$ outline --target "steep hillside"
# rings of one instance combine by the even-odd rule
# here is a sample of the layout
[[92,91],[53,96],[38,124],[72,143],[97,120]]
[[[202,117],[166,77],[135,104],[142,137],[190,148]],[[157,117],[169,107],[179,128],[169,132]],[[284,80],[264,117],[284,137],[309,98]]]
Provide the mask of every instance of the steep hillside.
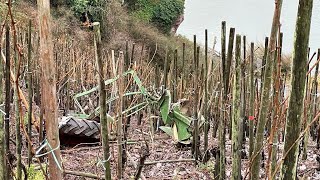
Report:
[[[104,47],[108,49],[120,50],[124,51],[127,40],[130,44],[135,43],[135,50],[140,54],[142,47],[149,52],[145,54],[154,56],[154,62],[161,64],[165,58],[167,50],[169,55],[176,49],[182,49],[182,44],[186,42],[186,59],[192,59],[193,51],[193,43],[185,38],[174,34],[178,26],[183,20],[184,1],[180,0],[167,0],[163,1],[155,0],[150,1],[144,0],[138,0],[134,1],[126,1],[123,3],[117,1],[108,4],[104,12],[103,20],[107,22],[106,27],[109,38],[104,41]],[[84,26],[82,20],[84,13],[88,13],[89,21],[100,21],[99,16],[99,7],[92,1],[85,1],[71,0],[67,1],[53,1],[51,12],[53,19],[53,30],[54,40],[65,36],[71,39],[79,41],[79,47],[88,46],[88,43],[93,42],[90,28]],[[36,4],[31,1],[18,1],[13,4],[15,17],[17,27],[23,29],[27,24],[31,18],[34,29],[37,30],[37,11]],[[7,8],[5,3],[1,3],[0,8],[1,19],[6,18]]]

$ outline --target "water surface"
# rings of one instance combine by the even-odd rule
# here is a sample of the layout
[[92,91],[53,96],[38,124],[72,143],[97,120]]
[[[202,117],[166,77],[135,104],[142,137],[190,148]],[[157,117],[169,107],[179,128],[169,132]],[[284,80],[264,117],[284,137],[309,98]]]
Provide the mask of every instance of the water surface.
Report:
[[[204,43],[204,30],[207,29],[210,36],[210,44],[212,47],[214,36],[217,36],[216,50],[220,51],[221,25],[221,21],[227,21],[227,33],[230,27],[236,27],[236,33],[247,36],[247,42],[257,42],[264,43],[264,38],[270,35],[272,21],[274,9],[274,0],[186,0],[185,9],[185,17],[184,21],[180,26],[177,33],[185,36],[192,41],[194,33],[197,37],[200,43]],[[284,33],[283,50],[286,53],[291,53],[293,46],[293,41],[298,4],[298,0],[284,0],[281,18],[281,28]],[[310,39],[310,43],[309,43],[312,52],[320,48],[320,0],[314,0]]]

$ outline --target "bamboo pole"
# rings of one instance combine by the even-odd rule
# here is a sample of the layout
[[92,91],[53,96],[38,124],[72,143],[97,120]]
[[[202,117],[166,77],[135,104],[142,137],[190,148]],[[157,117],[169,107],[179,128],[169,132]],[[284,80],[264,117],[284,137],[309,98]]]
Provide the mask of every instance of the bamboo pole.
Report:
[[226,63],[225,70],[226,74],[225,81],[225,87],[224,92],[225,90],[225,96],[227,96],[230,91],[230,78],[231,68],[233,52],[234,44],[235,32],[235,28],[230,28],[229,36],[228,49]]
[[160,86],[160,82],[161,76],[160,71],[160,67],[157,63],[155,66],[155,77],[154,75],[155,81],[155,88],[159,88]]
[[[37,68],[40,67],[36,65],[40,63],[36,61],[38,60],[36,59],[35,58],[35,63],[33,63],[33,68],[35,71],[34,76],[35,82],[34,80],[35,86],[35,90],[34,88],[35,94],[35,102],[40,108],[40,112],[42,108],[42,106],[40,106],[41,102],[40,91],[40,83],[41,71],[37,71]],[[36,47],[34,51],[35,52],[39,52],[39,37],[35,35],[33,35],[37,37],[33,37],[35,43],[34,43]],[[44,129],[42,127],[42,123],[40,122],[43,122],[41,118],[40,117],[39,121],[39,132],[43,132],[41,131],[40,130],[40,129]],[[40,142],[42,142],[41,140]],[[41,113],[40,114],[41,116]]]
[[309,40],[310,28],[313,4],[313,0],[306,1],[304,0],[299,0],[299,4],[297,17],[295,34],[294,43],[294,50],[292,60],[293,60],[291,89],[288,112],[286,122],[286,129],[284,151],[284,161],[281,172],[281,177],[288,180],[292,179],[296,179],[297,162],[298,154],[298,144],[294,142],[299,138],[300,126],[303,104],[303,94],[305,86],[306,74],[307,56],[307,52]]
[[274,162],[272,165],[272,161],[276,162],[277,148],[277,138],[278,124],[280,113],[280,98],[279,100],[280,94],[280,90],[281,70],[281,53],[282,41],[280,31],[280,26],[279,28],[279,33],[278,38],[279,44],[276,51],[274,59],[275,59],[274,66],[275,73],[274,74],[274,87],[273,104],[273,108],[271,118],[272,122],[271,123],[270,135],[268,139],[268,155],[266,165],[266,173],[268,178],[271,179],[274,171],[275,166]]
[[186,44],[184,43],[183,42],[182,51],[182,68],[181,73],[182,71],[181,80],[181,90],[180,99],[181,97],[182,99],[185,94],[185,87],[186,89],[185,85],[186,87],[185,81],[186,83],[187,73],[185,71],[185,60],[186,62],[185,56],[185,52],[186,46],[185,48]]
[[[76,85],[76,92],[81,93],[79,92],[83,92],[82,84],[84,83],[83,80],[83,66],[84,62],[80,60],[79,61],[79,63],[78,68],[76,72],[77,76],[77,80],[74,84]],[[80,56],[78,51],[74,50],[73,53],[73,58],[75,62],[77,59],[80,59]],[[75,109],[75,106],[74,101],[70,100],[70,107],[71,109]],[[82,104],[81,100],[79,103]],[[71,96],[70,97],[71,99]]]
[[104,82],[104,73],[102,61],[102,52],[101,45],[102,47],[100,32],[100,24],[95,22],[94,26],[95,38],[94,36],[95,44],[95,51],[96,55],[95,56],[97,64],[98,75],[100,90],[99,94],[100,108],[100,116],[101,128],[101,132],[103,151],[103,160],[102,164],[104,165],[105,171],[105,179],[107,180],[111,180],[111,176],[110,161],[111,156],[109,148],[108,129],[108,124],[106,116],[107,109],[106,108],[106,92]]
[[[279,143],[284,141],[284,134],[285,124],[284,126],[285,120],[285,115],[287,112],[287,103],[285,103],[284,106],[281,106],[281,112],[282,114],[280,118],[279,119],[279,127],[282,127],[278,129],[282,129],[278,132],[278,141]],[[286,97],[285,99],[286,84],[287,80],[287,76],[286,74],[288,73],[284,73],[283,77],[283,81],[281,85],[281,101],[284,102],[288,99]],[[279,148],[278,149],[279,151]]]
[[[278,105],[277,108],[278,113],[277,114],[277,118],[275,130],[275,135],[273,139],[272,153],[271,156],[271,170],[272,174],[274,173],[276,166],[277,160],[277,155],[279,150],[279,146],[277,146],[277,143],[280,143],[280,141],[278,141],[279,133],[280,133],[279,128],[281,120],[280,118],[281,116],[283,106]],[[282,89],[281,82],[281,69],[282,53],[283,35],[282,31],[281,33],[280,31],[279,44],[278,58],[277,70],[279,71],[278,74],[279,83],[278,95],[277,95],[279,99],[277,102],[279,103],[284,101],[284,97],[282,97],[281,93]]]
[[[38,104],[40,107],[39,123],[39,136],[38,141],[39,139],[39,145],[43,142],[44,138],[44,115],[45,111],[43,105],[42,107],[43,102],[42,98],[38,97],[40,98],[39,100],[39,104]],[[39,93],[40,95],[40,88],[41,90],[41,94],[43,94],[42,89],[43,88],[38,87]],[[38,78],[39,82],[41,78],[39,76]],[[38,85],[40,86],[40,84],[38,81]],[[33,118],[33,115],[32,116]]]
[[197,107],[198,103],[198,74],[199,70],[198,69],[199,53],[199,49],[197,46],[196,35],[194,35],[194,74],[194,82],[193,80],[194,86],[194,90],[195,94],[193,110],[194,124],[193,138],[192,151],[195,161],[196,159],[195,163],[197,163],[199,153],[198,138],[198,105]]
[[[29,102],[28,117],[28,136],[31,137],[32,137],[32,108],[33,92],[32,73],[32,69],[31,54],[32,51],[31,46],[31,20],[29,20],[28,33],[28,38],[27,42],[28,46],[28,63],[27,61],[28,69],[28,97]],[[28,166],[29,168],[32,160],[31,148],[31,144],[28,144]]]
[[21,180],[22,178],[21,150],[22,150],[21,139],[20,123],[21,123],[20,119],[22,115],[20,112],[20,105],[19,90],[18,92],[19,86],[20,67],[21,59],[21,55],[20,57],[16,44],[17,46],[17,36],[15,31],[13,36],[14,44],[14,64],[16,77],[14,79],[14,94],[15,114],[15,124],[16,130],[15,128],[16,138],[16,155],[17,161],[16,178],[17,180]]
[[[218,153],[216,153],[216,157],[215,172],[215,177],[220,180],[224,180],[226,175],[225,170],[225,160],[222,165],[221,160],[222,152],[225,157],[225,148],[222,148],[221,147],[222,143],[225,147],[225,142],[223,143],[220,140],[220,137],[221,139],[224,137],[221,137],[222,132],[224,129],[221,130],[221,125],[224,121],[224,111],[222,111],[222,112],[218,114],[217,118],[219,118],[219,143],[220,145]],[[218,108],[221,107],[223,107],[223,90],[221,87],[221,91],[220,91],[218,96],[219,100],[216,102],[220,103],[218,105],[219,107],[217,107],[218,111],[221,110]],[[221,168],[224,168],[222,172]],[[225,135],[224,138],[225,140]],[[223,159],[225,159],[224,157]]]
[[[314,77],[312,81],[312,85],[311,89],[307,98],[308,100],[306,104],[305,105],[306,112],[305,119],[307,119],[304,126],[306,127],[312,120],[314,118],[316,110],[316,106],[317,100],[316,102],[317,96],[317,85],[318,87],[317,79],[319,68],[319,63],[316,62],[316,67]],[[303,142],[304,147],[303,148],[303,157],[302,155],[303,160],[306,160],[307,158],[307,150],[309,139],[310,131],[314,129],[308,129],[307,132],[304,137]],[[311,82],[311,74],[309,74],[310,80]],[[318,61],[319,59],[319,53],[317,59]],[[308,83],[305,84],[308,86]],[[312,125],[311,128],[314,128]],[[307,71],[311,72],[310,70]],[[312,132],[311,134],[313,134]]]
[[265,69],[267,56],[268,54],[269,39],[270,38],[266,37],[265,38],[264,53],[262,61],[260,82],[260,98],[259,98],[261,102],[262,92],[264,77]]
[[246,36],[243,36],[243,58],[240,64],[241,68],[241,106],[240,115],[243,120],[240,130],[241,130],[242,127],[242,139],[241,150],[244,154],[245,153],[244,148],[244,143],[246,142],[246,138],[247,128],[246,124],[247,119],[245,118],[247,111],[246,113],[247,105],[246,107],[247,91],[247,84],[246,67],[246,63],[247,59],[246,54]]
[[168,49],[166,49],[165,59],[164,70],[164,82],[163,80],[164,89],[167,89],[168,75],[168,66],[169,62],[168,57],[169,56],[168,53]]
[[[130,42],[126,41],[126,45],[124,57],[125,58],[124,61],[125,61],[124,64],[125,71],[129,71],[127,70],[131,69],[129,54],[129,43]],[[127,129],[129,128],[131,119],[131,116],[128,116],[126,119],[125,125],[124,138],[125,140],[127,136]],[[130,95],[129,97],[125,97],[123,103],[124,103],[123,108],[125,109],[130,106],[130,101],[132,98]],[[125,89],[125,91],[127,91],[127,87],[130,87],[130,84],[129,77],[128,77],[124,79],[124,84],[128,85],[127,86]]]
[[[79,80],[77,80],[77,74],[76,72],[78,68],[77,67],[75,64],[72,54],[73,49],[72,44],[72,40],[70,46],[67,40],[66,45],[66,52],[68,52],[68,53],[64,59],[68,59],[68,60],[64,62],[65,64],[65,73],[69,72],[70,68],[70,67],[74,67],[73,69],[73,78],[77,81],[75,82],[79,82]],[[65,95],[64,114],[69,114],[70,106],[70,89],[72,85],[69,79],[72,78],[70,75],[66,80],[66,83],[64,87]],[[71,48],[68,48],[69,47]],[[69,58],[68,57],[69,55]]]
[[221,75],[221,79],[223,80],[222,91],[221,93],[223,97],[221,100],[221,105],[223,112],[221,113],[221,117],[219,123],[219,139],[220,155],[220,159],[217,163],[219,162],[220,166],[219,167],[219,178],[220,180],[224,180],[226,175],[225,168],[225,155],[226,151],[225,146],[225,135],[226,117],[226,113],[225,104],[227,100],[227,96],[226,75],[226,29],[226,22],[224,21],[222,22],[221,35],[221,50],[222,48],[221,55],[222,58],[221,63],[221,70],[222,68]]
[[[311,75],[308,73],[307,72],[306,78],[306,82],[304,98],[303,115],[303,121],[302,126],[305,127],[307,126],[308,116],[307,110],[308,112],[310,108],[310,94],[311,92],[309,90],[309,80]],[[312,72],[308,69],[310,69],[310,65],[311,61],[309,61],[306,66],[307,71],[310,72]],[[308,52],[307,59],[309,59],[310,53],[310,49],[309,47]],[[303,150],[304,152],[304,149]]]
[[[315,93],[317,96],[318,92],[318,81],[319,69],[319,65],[317,65],[314,78],[315,78],[315,88],[316,86]],[[313,102],[315,105],[313,111],[313,116],[315,116],[317,112],[318,108],[317,104],[318,100],[319,99],[315,96],[314,102]],[[319,139],[320,135],[320,131],[319,133],[320,128],[317,130],[315,131],[318,131],[318,134],[316,138],[317,144],[317,149],[319,149],[320,144],[318,143],[320,143]],[[320,47],[318,50],[318,55],[317,59],[320,59]]]
[[[2,112],[2,107],[0,107],[1,112],[0,113],[0,180],[4,180],[5,178],[4,176],[6,171],[5,150],[5,134],[4,125],[4,121],[3,117],[5,117],[3,110]],[[0,104],[3,104],[4,102],[4,96],[3,92],[4,88],[3,78],[4,66],[5,65],[2,61],[0,55]],[[2,51],[1,44],[0,46],[0,51]]]
[[[210,99],[211,103],[209,104],[211,105],[214,99],[214,108],[212,110],[213,117],[215,121],[213,126],[212,133],[212,137],[215,138],[217,137],[217,132],[219,127],[220,119],[222,113],[220,109],[221,101],[220,92],[221,94],[220,88],[221,90],[221,83],[218,83],[215,89],[213,89],[214,91]],[[216,165],[218,166],[220,161],[217,158]],[[212,80],[211,83],[210,82],[209,87],[212,86]],[[218,172],[217,172],[218,174],[220,173]],[[220,75],[220,72],[219,73]],[[219,157],[220,159],[220,156]]]
[[119,79],[119,87],[118,85],[119,93],[119,104],[118,102],[119,108],[119,114],[120,114],[119,118],[117,122],[117,133],[118,151],[118,158],[117,171],[117,175],[118,179],[121,179],[123,176],[123,154],[123,149],[122,145],[123,141],[123,135],[122,137],[123,131],[122,133],[123,127],[123,123],[122,125],[123,117],[122,113],[123,111],[123,103],[124,85],[124,77],[120,75],[122,75],[123,74],[124,62],[123,52],[120,52],[119,59],[118,73],[121,77]]
[[254,43],[251,43],[250,60],[250,87],[249,85],[250,91],[249,110],[249,148],[249,155],[250,159],[251,159],[254,146],[254,122],[255,116],[254,118],[255,106],[254,102],[255,100],[255,93],[254,74],[254,58],[255,60],[254,53]]
[[[6,56],[1,59],[5,60],[3,59],[7,59],[9,60],[5,61],[6,66],[5,69],[5,93],[6,91],[5,100],[5,120],[4,118],[5,123],[4,126],[5,130],[5,156],[8,157],[9,157],[10,153],[9,143],[10,135],[10,130],[9,132],[10,126],[9,128],[10,120],[10,109],[11,91],[11,87],[10,76],[13,80],[14,78],[11,73],[10,60],[10,29],[8,24],[6,24],[6,49]],[[6,159],[6,164],[5,175],[5,179],[8,180],[10,179],[10,172],[9,174],[10,169],[9,162],[7,158]]]
[[204,156],[203,161],[206,162],[209,160],[208,155],[208,132],[209,128],[208,111],[208,76],[209,78],[208,71],[208,32],[206,28],[205,33],[205,62],[204,78],[204,115],[205,120],[204,127]]
[[132,43],[132,47],[131,56],[130,62],[134,64],[135,64],[135,58],[134,60],[135,56],[134,58],[135,50],[135,43]]
[[242,135],[240,129],[243,120],[240,113],[241,109],[241,81],[240,77],[241,73],[240,61],[241,57],[241,36],[237,34],[236,38],[235,59],[235,73],[233,77],[233,99],[232,106],[232,178],[233,180],[237,180],[241,179],[241,153]]
[[255,179],[259,179],[259,172],[260,168],[261,156],[259,155],[262,148],[263,144],[264,129],[266,124],[268,112],[268,109],[270,101],[270,91],[272,78],[273,66],[272,64],[274,59],[274,55],[276,47],[276,43],[278,28],[280,24],[280,20],[282,5],[282,0],[277,0],[275,3],[275,8],[272,26],[271,30],[270,41],[268,49],[268,54],[267,54],[265,70],[264,75],[262,95],[261,98],[259,116],[257,125],[256,138],[254,150],[254,153],[253,153],[255,157],[252,161],[251,178],[255,180]]
[[178,67],[177,65],[178,53],[177,49],[175,49],[174,54],[174,58],[173,65],[174,67],[172,71],[173,71],[173,87],[172,85],[173,91],[173,102],[177,102],[178,98],[178,87],[177,89],[178,83]]
[[[229,125],[228,123],[229,133],[229,138],[231,141],[232,133],[232,112],[231,105],[228,105],[232,103],[230,97],[232,97],[231,92],[231,85],[232,79],[230,83],[230,77],[231,79],[233,74],[231,73],[233,52],[235,35],[235,28],[230,28],[229,37],[228,48],[227,55],[225,73],[226,71],[226,78],[225,99],[226,99],[225,104],[226,119],[227,119],[227,115],[229,115],[228,120],[229,118]],[[226,112],[229,111],[229,113]]]

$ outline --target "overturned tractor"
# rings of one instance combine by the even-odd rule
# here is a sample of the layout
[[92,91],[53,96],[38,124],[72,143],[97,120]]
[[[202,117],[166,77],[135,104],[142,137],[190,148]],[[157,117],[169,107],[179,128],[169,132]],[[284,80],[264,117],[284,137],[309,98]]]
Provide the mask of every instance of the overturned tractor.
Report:
[[[142,101],[131,107],[130,107],[122,112],[122,117],[127,117],[135,115],[140,111],[148,107],[153,107],[153,111],[158,114],[157,119],[161,119],[163,121],[157,124],[164,124],[158,128],[160,129],[172,137],[177,143],[190,144],[192,139],[192,118],[186,115],[187,113],[185,109],[181,108],[181,104],[188,102],[188,100],[181,100],[175,103],[171,103],[171,96],[170,91],[164,89],[159,92],[156,92],[152,95],[143,87],[141,82],[135,71],[131,70],[125,73],[121,76],[126,76],[131,75],[138,90],[137,92],[127,92],[122,95],[125,96],[135,96],[142,95]],[[97,86],[89,90],[75,95],[74,98],[74,102],[81,112],[81,113],[62,117],[59,123],[59,132],[61,144],[66,145],[75,145],[81,143],[87,143],[98,142],[100,139],[100,129],[99,106],[88,114],[79,102],[78,98],[86,96],[98,90],[100,86]],[[107,113],[109,128],[111,129],[114,123],[114,119],[118,118],[121,114],[116,114],[113,116]],[[120,76],[105,81],[105,85],[111,85],[118,80]],[[113,96],[106,102],[110,104],[119,98],[119,96]],[[204,120],[202,116],[199,122],[199,128],[203,125]],[[110,131],[112,139],[112,130]]]

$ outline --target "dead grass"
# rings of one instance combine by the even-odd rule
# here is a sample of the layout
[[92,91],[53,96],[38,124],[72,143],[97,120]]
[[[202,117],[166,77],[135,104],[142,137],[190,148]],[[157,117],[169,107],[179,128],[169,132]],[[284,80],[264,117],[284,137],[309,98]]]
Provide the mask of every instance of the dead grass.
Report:
[[[107,28],[110,34],[111,40],[103,43],[106,49],[113,49],[116,51],[125,51],[125,45],[128,40],[130,47],[132,47],[132,43],[135,43],[135,55],[143,55],[145,59],[148,57],[150,58],[154,56],[153,62],[156,63],[162,67],[164,66],[164,60],[166,56],[166,51],[168,51],[170,60],[173,59],[173,53],[175,49],[178,49],[178,67],[182,67],[182,44],[186,42],[186,55],[185,55],[187,62],[192,64],[193,60],[193,42],[184,37],[180,36],[165,35],[151,24],[143,22],[130,15],[125,8],[118,3],[114,3],[110,6],[111,11],[107,13],[108,24]],[[53,20],[52,27],[53,39],[67,39],[77,41],[79,47],[86,49],[86,47],[93,45],[93,36],[91,31],[87,28],[81,27],[81,23],[78,18],[74,16],[73,12],[67,7],[61,7],[57,9],[51,9]],[[17,22],[17,27],[21,27],[26,28],[30,18],[32,20],[32,24],[36,32],[37,29],[37,10],[36,5],[25,1],[18,1],[14,6],[15,19]],[[3,20],[7,11],[7,7],[5,3],[0,3],[0,16]],[[202,62],[205,56],[201,52],[200,57]],[[145,52],[141,53],[143,47]]]

